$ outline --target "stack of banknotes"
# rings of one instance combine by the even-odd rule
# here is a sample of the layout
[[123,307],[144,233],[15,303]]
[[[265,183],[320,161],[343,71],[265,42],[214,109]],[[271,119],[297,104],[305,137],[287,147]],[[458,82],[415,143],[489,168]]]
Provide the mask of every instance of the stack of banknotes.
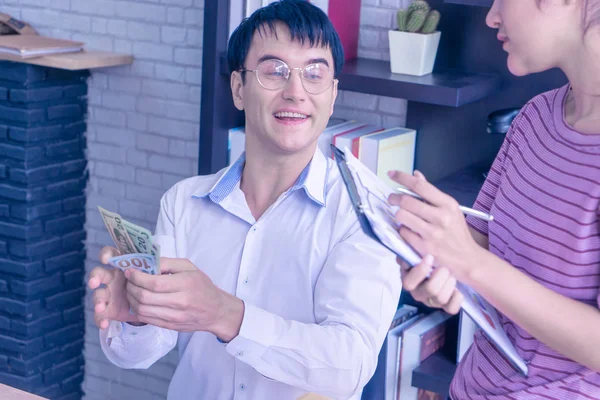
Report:
[[101,215],[110,235],[121,255],[110,259],[109,264],[124,271],[131,268],[153,275],[160,275],[160,246],[152,243],[152,234],[146,229],[123,219],[119,214],[107,210],[98,206]]

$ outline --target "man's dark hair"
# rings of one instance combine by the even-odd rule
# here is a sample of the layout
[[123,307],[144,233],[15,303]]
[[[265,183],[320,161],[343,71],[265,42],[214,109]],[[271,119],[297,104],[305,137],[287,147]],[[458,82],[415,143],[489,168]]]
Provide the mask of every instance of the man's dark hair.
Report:
[[332,68],[336,77],[341,73],[344,61],[344,54],[340,39],[331,22],[327,16],[321,9],[305,0],[279,0],[255,11],[251,16],[243,20],[241,24],[236,28],[229,40],[227,58],[230,73],[245,68],[244,66],[250,47],[253,36],[256,31],[269,29],[272,33],[276,35],[276,23],[282,23],[288,27],[292,40],[298,40],[303,45],[307,39],[311,46],[329,47],[332,53],[334,66]]

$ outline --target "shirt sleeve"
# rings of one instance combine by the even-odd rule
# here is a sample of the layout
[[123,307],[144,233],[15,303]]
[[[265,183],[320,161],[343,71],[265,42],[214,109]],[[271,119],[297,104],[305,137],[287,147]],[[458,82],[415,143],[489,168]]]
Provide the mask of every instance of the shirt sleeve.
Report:
[[[509,149],[512,145],[514,133],[519,124],[526,106],[520,112],[514,120],[509,128],[499,151],[490,169],[483,185],[472,208],[489,214],[500,186],[501,181],[504,175],[505,169],[505,163]],[[469,215],[466,218],[467,223],[473,228],[488,237],[488,223],[482,219]]]
[[[101,348],[108,359],[114,364],[122,368],[131,369],[147,369],[158,360],[164,356],[176,346],[178,337],[178,332],[150,325],[137,327],[117,321],[110,321],[108,328],[99,332]],[[152,239],[154,243],[159,245],[161,250],[161,257],[176,257],[175,234],[173,219],[175,203],[174,199],[176,192],[172,189],[163,196],[155,234]]]
[[329,255],[314,289],[314,313],[317,323],[312,324],[288,320],[250,304],[245,304],[245,311],[239,335],[226,346],[227,352],[251,366],[265,377],[312,392],[317,392],[333,398],[349,398],[360,392],[372,376],[376,367],[378,355],[397,307],[401,288],[400,274],[393,254],[363,233],[356,220],[345,239],[336,244]]

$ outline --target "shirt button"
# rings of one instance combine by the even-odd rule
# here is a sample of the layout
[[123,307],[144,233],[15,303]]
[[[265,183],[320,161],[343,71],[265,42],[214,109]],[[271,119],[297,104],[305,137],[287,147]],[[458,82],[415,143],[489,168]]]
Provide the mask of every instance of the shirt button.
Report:
[[240,387],[241,390],[244,390],[245,389],[245,385],[243,384],[241,384]]
[[253,229],[254,233],[257,229],[255,226]]
[[243,352],[241,351],[237,353],[237,356],[242,357],[243,356]]

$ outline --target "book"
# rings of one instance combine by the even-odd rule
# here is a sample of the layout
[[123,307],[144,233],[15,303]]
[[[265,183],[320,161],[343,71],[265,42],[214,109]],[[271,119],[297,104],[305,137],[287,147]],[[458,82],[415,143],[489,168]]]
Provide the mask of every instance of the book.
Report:
[[474,336],[478,328],[477,324],[462,310],[461,311],[459,317],[459,325],[457,345],[457,351],[456,362],[459,363],[465,354],[472,344],[474,340]]
[[83,43],[68,40],[56,39],[35,35],[18,35],[0,35],[0,53],[3,53],[18,56],[24,59],[38,57],[45,55],[78,52],[83,50]]
[[361,128],[368,124],[354,120],[349,120],[336,125],[329,126],[322,132],[318,139],[318,146],[325,155],[329,157],[333,157],[333,154],[331,150],[331,145],[335,136],[339,134],[347,133]]
[[228,142],[229,146],[228,159],[228,165],[230,165],[236,161],[241,155],[245,150],[245,126],[240,126],[229,130],[229,138]]
[[403,335],[405,331],[414,325],[425,316],[422,314],[416,314],[389,332],[387,338],[387,354],[386,365],[385,388],[384,400],[393,400],[397,399],[398,395],[399,382],[401,378],[401,369],[403,354]]
[[432,312],[404,331],[402,339],[402,350],[399,371],[398,387],[396,400],[418,400],[418,388],[412,386],[412,373],[420,364],[423,361],[442,347],[445,343],[446,331],[446,322],[452,316],[440,310]]
[[351,150],[355,157],[360,158],[360,141],[361,137],[385,130],[383,128],[375,125],[369,124],[364,126],[359,129],[348,132],[344,132],[336,135],[333,138],[333,144],[337,147],[342,149],[347,147]]
[[407,173],[412,174],[414,169],[416,142],[416,131],[412,129],[397,127],[360,137],[360,144],[359,159],[365,166],[376,174],[378,178],[394,189],[398,184],[394,182],[387,176],[387,172],[391,170],[399,170]]
[[361,0],[308,0],[321,9],[327,14],[339,36],[344,52],[345,61],[357,58],[358,54],[358,48],[360,24]]
[[[353,155],[348,149],[343,151],[334,147],[335,159],[361,227],[365,234],[381,244],[403,260],[410,266],[417,266],[421,261],[421,256],[401,238],[398,232],[400,226],[394,217],[399,207],[391,207],[387,201],[388,197],[394,190],[387,185],[357,159]],[[494,307],[475,291],[468,286],[458,281],[457,288],[464,296],[462,308],[482,330],[499,351],[503,353],[516,370],[524,376],[528,376],[528,366],[519,354],[505,332]]]

